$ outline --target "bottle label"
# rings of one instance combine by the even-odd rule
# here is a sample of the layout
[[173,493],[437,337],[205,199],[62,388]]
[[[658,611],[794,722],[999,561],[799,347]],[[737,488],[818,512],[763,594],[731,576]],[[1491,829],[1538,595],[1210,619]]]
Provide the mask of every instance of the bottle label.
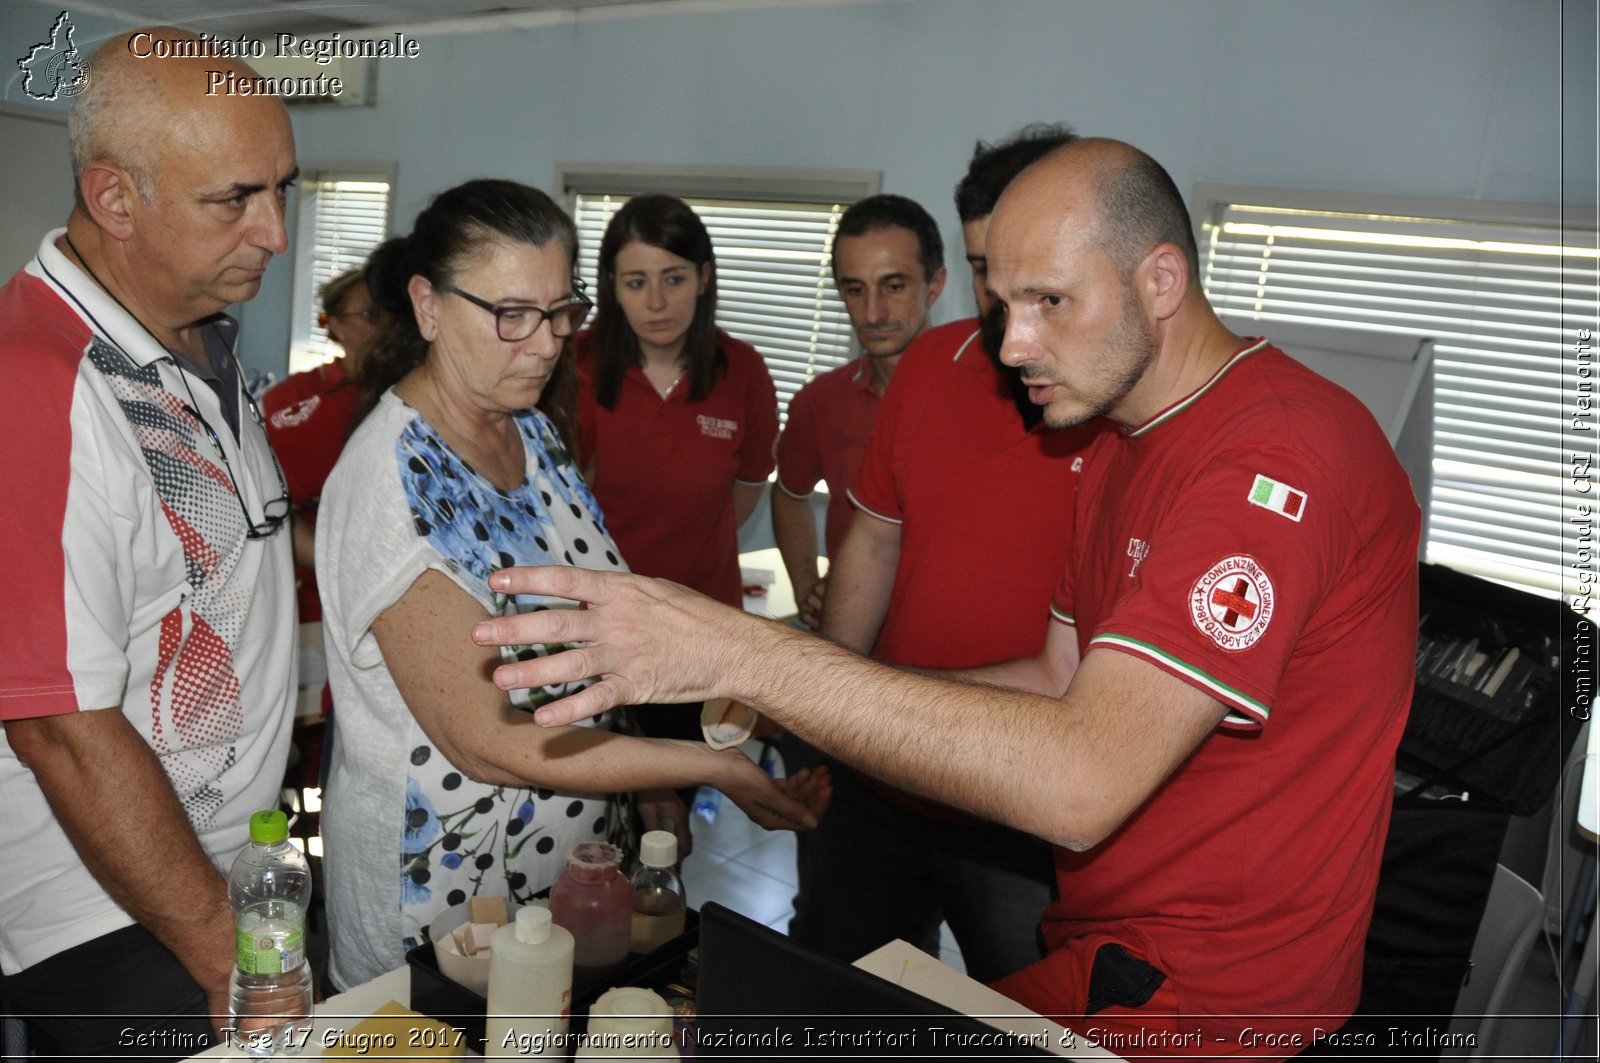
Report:
[[304,932],[302,928],[293,928],[284,933],[281,929],[269,930],[263,927],[236,930],[236,962],[240,972],[255,975],[275,975],[294,971],[304,963]]

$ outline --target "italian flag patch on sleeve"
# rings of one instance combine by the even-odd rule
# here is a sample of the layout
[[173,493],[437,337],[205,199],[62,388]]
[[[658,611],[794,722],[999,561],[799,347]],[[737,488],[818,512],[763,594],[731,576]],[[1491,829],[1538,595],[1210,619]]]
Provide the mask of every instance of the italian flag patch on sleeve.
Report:
[[1307,497],[1304,492],[1258,473],[1248,496],[1248,501],[1252,504],[1273,511],[1298,523],[1304,514]]

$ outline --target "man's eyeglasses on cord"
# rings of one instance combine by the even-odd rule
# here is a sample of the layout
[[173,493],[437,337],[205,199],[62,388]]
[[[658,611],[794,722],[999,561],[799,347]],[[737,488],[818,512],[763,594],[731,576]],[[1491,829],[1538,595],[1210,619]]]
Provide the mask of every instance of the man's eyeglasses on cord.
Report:
[[[290,515],[290,502],[283,472],[275,454],[268,448],[280,488],[279,496],[264,503],[262,520],[256,521],[249,511],[219,435],[201,413],[183,370],[179,369],[178,374],[190,399],[187,410],[204,428],[221,461],[242,511],[248,539],[266,539],[274,535]],[[247,389],[240,389],[257,425],[264,423],[259,408]]]

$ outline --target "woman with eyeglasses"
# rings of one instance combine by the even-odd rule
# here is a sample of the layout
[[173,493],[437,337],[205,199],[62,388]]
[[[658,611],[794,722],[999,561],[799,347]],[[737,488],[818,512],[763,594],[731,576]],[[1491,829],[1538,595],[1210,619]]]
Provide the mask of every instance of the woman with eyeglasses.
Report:
[[[488,677],[500,655],[470,642],[472,624],[493,612],[570,606],[553,599],[498,600],[486,587],[491,572],[509,565],[562,563],[611,570],[626,568],[595,501],[572,461],[559,397],[574,368],[568,342],[590,307],[572,278],[576,238],[572,220],[542,192],[510,181],[478,180],[441,193],[418,218],[395,279],[374,281],[386,291],[403,286],[413,313],[393,316],[367,375],[370,389],[390,379],[348,443],[325,489],[316,545],[330,672],[337,709],[332,773],[323,815],[333,982],[346,988],[396,967],[439,912],[476,894],[527,902],[555,882],[573,843],[598,838],[625,842],[634,825],[624,793],[641,790],[639,826],[654,827],[666,804],[681,829],[686,818],[667,788],[705,782],[718,786],[765,827],[810,826],[811,783],[804,777],[781,788],[739,751],[714,752],[700,744],[643,739],[620,731],[620,720],[547,731],[524,710],[576,690],[577,686],[526,691],[513,703]],[[552,416],[535,407],[554,396]]]
[[[716,268],[710,236],[696,213],[681,200],[664,194],[631,198],[611,219],[599,249],[597,307],[593,328],[578,337],[582,457],[612,531],[634,571],[679,582],[736,608],[742,604],[742,582],[738,560],[738,529],[753,512],[774,464],[773,449],[778,427],[775,387],[758,350],[716,328]],[[648,733],[690,738],[699,734],[697,710],[652,708],[638,714]]]

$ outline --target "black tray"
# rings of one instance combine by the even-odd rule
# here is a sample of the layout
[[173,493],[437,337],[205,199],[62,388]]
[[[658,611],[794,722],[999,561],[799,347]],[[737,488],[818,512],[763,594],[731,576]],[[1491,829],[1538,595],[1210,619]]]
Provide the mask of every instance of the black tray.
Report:
[[1557,602],[1434,565],[1419,565],[1421,609],[1429,617],[1423,632],[1429,637],[1477,639],[1487,651],[1514,645],[1536,667],[1525,704],[1496,699],[1434,675],[1418,674],[1409,720],[1397,754],[1400,767],[1424,780],[1415,793],[1437,783],[1466,791],[1473,802],[1517,815],[1532,814],[1548,800],[1581,723],[1565,710],[1579,703],[1576,674],[1562,648],[1594,640],[1594,625]]
[[[672,983],[682,983],[690,952],[698,944],[699,914],[692,907],[687,911],[684,933],[646,954],[631,954],[616,968],[601,971],[579,970],[574,975],[571,1033],[581,1033],[585,1028],[588,1009],[599,996],[613,987],[638,986],[660,991]],[[487,998],[445,976],[438,966],[434,945],[430,942],[407,953],[406,961],[410,969],[410,1009],[462,1030],[473,1050],[484,1053]]]

